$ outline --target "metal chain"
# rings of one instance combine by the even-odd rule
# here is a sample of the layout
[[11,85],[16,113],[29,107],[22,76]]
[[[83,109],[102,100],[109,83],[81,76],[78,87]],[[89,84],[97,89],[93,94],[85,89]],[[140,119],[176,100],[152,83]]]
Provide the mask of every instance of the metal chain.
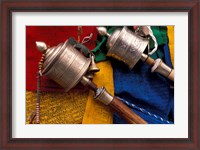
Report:
[[38,64],[38,68],[37,79],[37,93],[36,108],[36,124],[40,124],[40,78],[42,75],[42,70],[45,57],[45,51],[42,55],[42,56]]

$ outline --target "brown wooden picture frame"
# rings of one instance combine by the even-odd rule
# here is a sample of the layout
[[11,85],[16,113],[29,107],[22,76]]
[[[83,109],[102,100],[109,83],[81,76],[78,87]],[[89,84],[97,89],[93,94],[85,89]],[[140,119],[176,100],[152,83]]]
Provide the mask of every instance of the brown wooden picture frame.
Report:
[[[1,3],[1,49],[0,53],[1,59],[1,69],[0,78],[1,82],[0,87],[1,87],[0,116],[0,149],[75,149],[152,149],[179,149],[183,150],[185,149],[196,150],[200,149],[200,108],[199,95],[198,91],[200,87],[198,73],[199,75],[199,46],[200,40],[199,36],[200,34],[199,30],[200,24],[200,1],[198,0],[123,0],[118,0],[114,1],[110,0],[102,1],[82,0],[71,0],[67,1],[61,0],[58,1],[54,0],[3,0]],[[188,12],[189,19],[188,24],[189,37],[188,38],[188,63],[189,61],[188,70],[188,105],[188,116],[182,116],[184,117],[188,117],[188,138],[171,138],[167,139],[155,138],[147,139],[143,138],[133,139],[132,138],[126,139],[121,138],[116,139],[108,138],[91,138],[83,139],[79,138],[75,139],[67,139],[63,138],[58,139],[48,138],[12,138],[12,12],[83,12],[81,11],[90,12]]]

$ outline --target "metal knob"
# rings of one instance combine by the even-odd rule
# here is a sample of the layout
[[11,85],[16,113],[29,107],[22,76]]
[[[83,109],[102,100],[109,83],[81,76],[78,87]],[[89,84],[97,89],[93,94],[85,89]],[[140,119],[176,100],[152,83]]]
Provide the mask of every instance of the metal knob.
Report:
[[97,29],[98,33],[102,36],[106,36],[105,35],[109,37],[111,35],[106,31],[108,30],[104,27],[97,27]]
[[47,49],[47,47],[46,43],[40,41],[36,41],[36,46],[38,50],[38,51],[43,52]]

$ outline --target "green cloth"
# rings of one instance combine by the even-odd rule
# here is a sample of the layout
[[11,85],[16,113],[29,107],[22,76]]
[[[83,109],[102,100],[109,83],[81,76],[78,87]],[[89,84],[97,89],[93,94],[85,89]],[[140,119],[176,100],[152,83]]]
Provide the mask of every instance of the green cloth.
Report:
[[[161,46],[168,43],[167,27],[165,26],[151,26],[152,31],[156,39],[158,44],[158,48],[156,52],[152,55],[151,56],[153,59],[160,58],[162,59],[164,56],[163,48],[161,48]],[[150,38],[150,49],[152,50],[154,47],[154,40],[153,42],[152,38]]]
[[[151,28],[155,37],[156,37],[158,45],[162,45],[168,43],[167,26],[166,28],[166,26],[151,26]],[[150,47],[153,48],[154,46],[154,42],[152,41],[150,41]]]
[[[97,46],[91,51],[94,53],[95,57],[95,61],[98,62],[106,60],[106,56],[107,50],[106,46],[107,38],[106,36],[101,37],[103,36],[98,36],[97,41],[96,40]],[[109,34],[113,32],[114,30],[118,28],[119,27],[106,27],[107,30]]]
[[[162,49],[162,45],[168,43],[167,27],[165,26],[151,26],[151,28],[155,37],[156,37],[158,45],[158,50],[152,55],[151,56],[153,59],[160,58],[162,59],[164,57],[164,53]],[[97,46],[91,51],[94,53],[95,57],[95,61],[98,62],[106,60],[106,56],[107,50],[106,46],[107,38],[106,36],[98,36],[97,41],[96,40]],[[109,26],[107,27],[106,27],[109,34],[113,32],[116,28],[123,28],[120,26]],[[150,37],[150,49],[152,50],[154,47],[154,42]],[[128,27],[128,28],[133,30],[133,28],[132,27]]]

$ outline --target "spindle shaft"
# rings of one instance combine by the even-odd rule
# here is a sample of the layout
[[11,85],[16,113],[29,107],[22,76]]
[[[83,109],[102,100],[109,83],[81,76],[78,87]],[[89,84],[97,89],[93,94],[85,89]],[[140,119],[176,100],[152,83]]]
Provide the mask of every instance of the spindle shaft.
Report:
[[148,65],[153,66],[155,64],[155,60],[148,56],[146,60],[145,61]]

